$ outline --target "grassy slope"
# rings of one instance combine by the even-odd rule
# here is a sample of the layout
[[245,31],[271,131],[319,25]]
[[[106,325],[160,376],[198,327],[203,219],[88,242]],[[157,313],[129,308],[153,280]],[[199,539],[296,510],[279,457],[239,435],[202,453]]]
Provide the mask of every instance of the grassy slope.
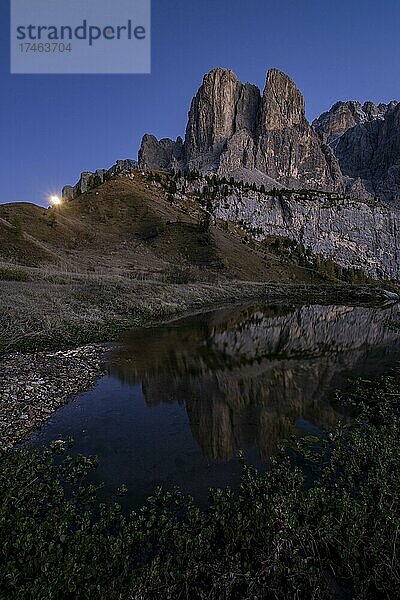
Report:
[[[204,233],[198,225],[199,215],[194,204],[184,203],[171,205],[166,199],[164,191],[150,184],[144,176],[137,174],[134,181],[127,178],[114,179],[70,202],[57,209],[48,210],[29,204],[10,204],[0,206],[0,259],[15,261],[23,265],[35,266],[52,265],[62,269],[83,271],[92,268],[106,272],[126,271],[159,274],[177,266],[191,270],[193,278],[203,279],[213,274],[228,279],[283,281],[316,281],[317,277],[305,270],[284,264],[272,254],[252,250],[244,244],[240,234],[213,228]],[[16,231],[15,222],[20,224],[20,230]]]

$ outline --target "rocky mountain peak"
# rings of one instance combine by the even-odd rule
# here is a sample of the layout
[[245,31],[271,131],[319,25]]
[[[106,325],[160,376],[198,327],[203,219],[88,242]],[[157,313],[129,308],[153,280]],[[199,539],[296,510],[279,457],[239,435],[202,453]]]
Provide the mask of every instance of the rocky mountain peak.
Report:
[[305,120],[305,105],[303,96],[295,84],[289,76],[282,72],[273,68],[268,71],[263,97],[262,127],[267,130],[282,129],[303,123]]
[[308,122],[305,116],[305,105],[303,96],[291,78],[276,68],[268,71],[262,102],[260,134],[257,145],[255,167],[286,187],[294,188],[299,187],[307,187],[317,189],[333,189],[337,190],[341,188],[341,174],[335,158],[322,142]]
[[174,141],[167,138],[159,140],[154,136],[146,133],[143,138],[141,148],[139,151],[138,161],[142,169],[143,168],[156,168],[160,170],[168,170],[172,168],[176,165],[179,165],[183,157],[183,141],[181,137],[179,137]]
[[191,104],[183,147],[172,140],[157,140],[152,136],[144,136],[139,154],[139,163],[142,168],[165,169],[177,168],[197,170],[256,182],[270,188],[279,186],[325,188],[338,189],[341,185],[341,175],[335,158],[329,149],[325,148],[305,117],[303,96],[289,76],[276,69],[270,69],[267,75],[265,88],[262,96],[257,86],[240,81],[232,70],[217,67],[204,76],[202,83]]
[[391,111],[397,104],[396,100],[386,104],[382,103],[376,104],[368,100],[362,104],[357,101],[339,101],[334,104],[329,111],[325,112],[313,122],[313,126],[318,133],[322,136],[325,142],[332,145],[348,130],[357,125],[366,123],[380,119],[384,119],[388,111]]
[[356,188],[358,196],[374,196],[389,202],[400,203],[400,104],[394,101],[376,104],[370,101],[362,103],[356,101],[336,102],[330,109],[313,122],[313,126],[323,140],[330,145],[334,152],[344,176],[347,189],[352,193]]
[[245,129],[254,134],[257,124],[257,118],[260,102],[260,93],[257,87],[241,83],[234,72],[228,69],[215,68],[203,78],[203,82],[191,104],[185,138],[185,160],[188,166],[203,169],[218,168],[219,159],[229,140],[238,131]]

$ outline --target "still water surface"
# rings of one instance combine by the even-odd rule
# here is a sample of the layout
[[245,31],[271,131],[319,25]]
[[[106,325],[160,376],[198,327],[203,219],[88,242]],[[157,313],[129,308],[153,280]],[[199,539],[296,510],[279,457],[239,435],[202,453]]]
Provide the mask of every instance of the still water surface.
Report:
[[75,441],[73,453],[98,454],[101,465],[91,477],[94,482],[105,481],[104,496],[123,483],[128,485],[129,493],[125,502],[137,507],[152,493],[156,485],[180,486],[184,492],[192,494],[201,504],[206,503],[208,486],[237,485],[241,471],[236,452],[243,450],[248,460],[261,468],[283,440],[293,433],[317,432],[334,425],[341,416],[332,399],[334,390],[344,386],[349,377],[370,377],[387,372],[400,361],[400,341],[398,332],[389,325],[400,321],[400,309],[396,306],[381,309],[343,306],[287,308],[258,305],[223,309],[184,318],[162,326],[135,330],[126,337],[120,347],[110,353],[108,364],[108,374],[100,379],[94,389],[82,394],[57,412],[31,439],[32,446],[40,446],[52,440],[72,436]]

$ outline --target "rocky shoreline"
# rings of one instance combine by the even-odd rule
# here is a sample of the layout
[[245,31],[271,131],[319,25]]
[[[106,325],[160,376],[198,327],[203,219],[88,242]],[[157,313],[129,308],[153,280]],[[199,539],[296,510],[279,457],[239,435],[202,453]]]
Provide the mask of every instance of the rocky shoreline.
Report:
[[92,387],[105,371],[104,362],[105,355],[109,349],[109,345],[93,344],[72,349],[53,352],[39,352],[34,354],[12,353],[0,359],[0,452],[4,452],[25,438],[32,431],[44,423],[54,411],[78,394]]

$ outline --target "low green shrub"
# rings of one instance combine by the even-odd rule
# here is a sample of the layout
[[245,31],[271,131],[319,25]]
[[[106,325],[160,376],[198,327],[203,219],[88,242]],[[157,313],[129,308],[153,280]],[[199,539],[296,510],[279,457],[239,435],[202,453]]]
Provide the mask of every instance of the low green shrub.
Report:
[[141,510],[124,517],[118,503],[96,505],[96,489],[83,482],[88,469],[96,466],[95,458],[71,457],[59,441],[41,452],[20,448],[2,457],[0,476],[0,597],[9,599],[108,598],[210,598],[323,599],[327,598],[392,599],[397,597],[400,584],[399,555],[400,507],[400,451],[399,384],[395,377],[386,377],[375,383],[358,381],[345,401],[353,414],[353,421],[346,426],[342,424],[324,438],[308,436],[295,442],[271,461],[268,471],[262,474],[244,463],[243,479],[239,491],[211,489],[209,509],[202,510],[177,490],[168,492],[158,489]]

